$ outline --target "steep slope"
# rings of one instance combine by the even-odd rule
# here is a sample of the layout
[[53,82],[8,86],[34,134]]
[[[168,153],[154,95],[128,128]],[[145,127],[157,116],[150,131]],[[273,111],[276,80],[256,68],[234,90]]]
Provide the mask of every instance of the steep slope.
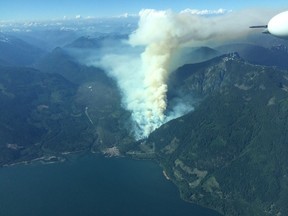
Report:
[[121,105],[121,94],[114,80],[107,76],[104,71],[98,68],[85,66],[80,63],[70,55],[69,51],[61,48],[56,48],[39,62],[37,68],[44,72],[53,74],[54,73],[59,74],[71,82],[77,85],[77,92],[75,95],[75,101],[82,106],[83,110],[85,109],[86,114],[89,113],[89,116],[95,128],[96,134],[99,135],[93,146],[93,150],[116,146],[120,148],[126,149],[126,145],[130,145],[130,142],[134,142],[134,139],[128,133],[127,125],[130,117],[130,113],[123,109]]
[[[82,124],[80,118],[74,118],[70,115],[78,111],[73,108],[73,95],[77,91],[76,86],[69,82],[59,75],[52,75],[40,73],[33,69],[28,68],[0,67],[0,82],[0,110],[1,114],[0,135],[1,138],[0,143],[1,152],[0,157],[0,164],[19,161],[23,160],[27,160],[38,157],[44,153],[40,149],[44,147],[49,148],[49,138],[56,137],[56,133],[60,139],[62,130],[67,130],[68,122],[70,129],[80,127],[86,128],[90,122],[84,122],[82,116]],[[67,143],[71,144],[71,148],[77,148],[78,143],[86,136],[78,134],[74,137],[66,140],[55,139],[55,145],[63,146]]]
[[195,111],[189,114],[165,124],[149,136],[147,140],[141,144],[142,152],[153,152],[154,156],[164,168],[168,176],[179,188],[182,196],[185,200],[197,203],[217,210],[225,215],[287,215],[288,187],[288,162],[287,158],[288,152],[287,122],[288,100],[288,72],[262,66],[251,65],[234,54],[217,58],[205,63],[183,66],[174,75],[173,86],[183,92],[192,94],[194,98],[198,98],[201,102],[195,107]]
[[[121,108],[120,97],[116,85],[103,74],[98,75],[99,79],[95,79],[81,84],[81,85],[70,82],[58,74],[48,74],[30,68],[12,67],[0,67],[0,110],[1,114],[0,119],[0,165],[35,159],[41,156],[60,154],[67,152],[84,151],[105,151],[105,149],[112,147],[118,151],[122,151],[134,141],[127,131],[123,123],[129,119],[129,114]],[[106,78],[106,83],[102,80]]]
[[56,47],[52,52],[47,54],[37,63],[36,68],[43,72],[48,73],[54,73],[62,75],[64,77],[70,81],[74,83],[78,84],[89,81],[94,80],[100,76],[102,76],[103,81],[107,78],[102,70],[96,68],[83,66],[84,65],[79,64],[76,59],[71,56],[68,52],[63,49],[59,47]]
[[0,33],[0,65],[2,61],[6,63],[5,64],[20,66],[29,66],[35,63],[40,57],[44,55],[44,51],[37,47],[27,43],[19,38]]

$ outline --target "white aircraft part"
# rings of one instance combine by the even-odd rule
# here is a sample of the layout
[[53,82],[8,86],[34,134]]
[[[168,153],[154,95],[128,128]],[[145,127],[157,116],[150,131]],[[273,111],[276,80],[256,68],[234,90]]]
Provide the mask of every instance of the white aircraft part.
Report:
[[268,25],[268,29],[269,33],[277,37],[285,39],[288,39],[288,11],[285,11],[275,16],[269,21]]

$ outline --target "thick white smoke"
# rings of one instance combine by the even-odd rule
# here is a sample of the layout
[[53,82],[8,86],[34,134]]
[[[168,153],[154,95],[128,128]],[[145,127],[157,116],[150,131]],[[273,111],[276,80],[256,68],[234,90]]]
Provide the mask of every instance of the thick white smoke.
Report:
[[[264,17],[254,12],[252,18],[250,12],[230,13],[230,12],[225,15],[211,16],[202,16],[196,15],[189,10],[178,13],[170,11],[159,11],[148,9],[139,12],[140,19],[138,29],[130,35],[128,42],[135,50],[131,49],[122,54],[113,54],[104,56],[100,61],[100,65],[106,69],[112,77],[116,78],[117,82],[123,93],[123,106],[132,112],[132,118],[135,122],[135,126],[134,130],[136,138],[140,139],[148,136],[154,130],[172,118],[177,117],[188,111],[191,107],[177,105],[175,109],[178,113],[173,112],[173,117],[165,112],[167,107],[167,81],[170,73],[182,64],[181,60],[175,61],[175,56],[181,52],[181,49],[188,46],[197,46],[211,44],[241,37],[247,34],[249,25],[266,23],[269,18],[269,15],[266,20],[255,19],[255,17]],[[186,107],[186,109],[177,109],[180,107]],[[138,47],[140,46],[141,56]]]

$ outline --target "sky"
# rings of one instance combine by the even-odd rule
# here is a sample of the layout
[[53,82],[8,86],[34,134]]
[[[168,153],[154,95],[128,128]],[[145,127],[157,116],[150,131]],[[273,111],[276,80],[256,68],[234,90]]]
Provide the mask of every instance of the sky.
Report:
[[119,16],[126,13],[131,14],[137,14],[142,9],[153,9],[162,10],[171,9],[176,12],[187,8],[203,10],[203,9],[216,10],[220,8],[228,10],[237,10],[262,7],[263,8],[279,9],[288,10],[288,5],[287,0],[279,0],[275,1],[269,0],[250,0],[252,1],[244,0],[0,0],[0,21],[24,21],[28,20],[32,21],[40,20],[61,19],[65,17],[68,18],[73,18],[80,15],[83,17],[106,17]]

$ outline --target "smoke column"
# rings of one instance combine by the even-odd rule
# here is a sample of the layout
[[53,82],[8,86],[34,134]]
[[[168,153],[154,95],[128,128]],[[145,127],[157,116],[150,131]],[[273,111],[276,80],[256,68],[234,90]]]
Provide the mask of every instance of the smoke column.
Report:
[[165,112],[167,105],[166,93],[168,88],[166,83],[172,68],[171,69],[172,55],[178,51],[180,45],[186,41],[191,37],[185,32],[186,20],[180,16],[169,11],[142,10],[139,14],[140,15],[139,28],[130,36],[129,43],[133,46],[145,46],[145,50],[141,55],[141,70],[144,75],[143,86],[143,98],[139,98],[144,105],[143,110],[139,110],[140,112],[133,116],[134,118],[139,124],[143,132],[142,136],[147,136],[154,130],[164,123],[166,119]]
[[[179,13],[175,13],[171,11],[158,11],[150,9],[146,9],[139,12],[140,19],[138,25],[138,29],[129,36],[128,44],[136,49],[140,47],[142,52],[140,56],[137,52],[126,51],[125,55],[121,54],[115,55],[107,55],[103,57],[100,64],[116,79],[123,95],[123,106],[132,113],[132,118],[135,123],[134,132],[137,139],[145,138],[154,130],[170,119],[171,121],[171,116],[166,116],[165,113],[167,106],[167,81],[170,73],[178,67],[181,66],[181,62],[176,62],[174,57],[185,47],[211,44],[241,37],[246,35],[249,31],[248,26],[255,22],[259,23],[260,21],[254,17],[262,17],[258,13],[245,11],[238,13],[228,13],[224,15],[212,16],[202,16],[193,14],[190,10],[186,10]],[[186,112],[182,109],[180,109],[183,110],[174,117],[178,117]],[[249,14],[253,14],[253,17],[249,17]],[[261,22],[266,22],[266,20],[262,20]]]

